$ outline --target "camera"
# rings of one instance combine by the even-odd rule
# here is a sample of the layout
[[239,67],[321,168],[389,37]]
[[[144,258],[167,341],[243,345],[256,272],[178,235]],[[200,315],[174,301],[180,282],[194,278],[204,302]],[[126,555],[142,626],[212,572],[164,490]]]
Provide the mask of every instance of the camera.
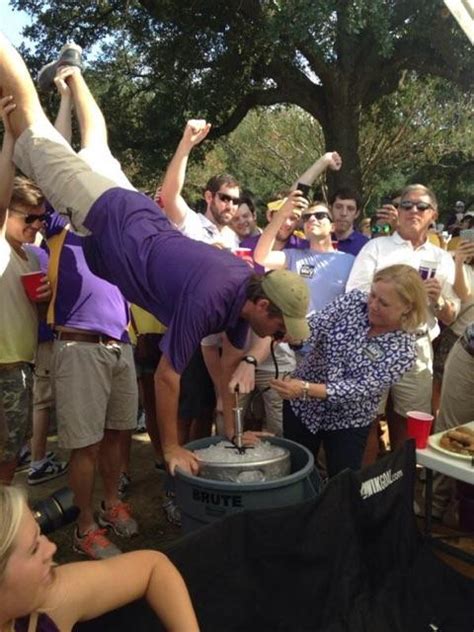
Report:
[[40,528],[41,533],[45,535],[54,531],[75,521],[79,513],[78,509],[74,504],[74,498],[72,490],[67,487],[63,487],[46,498],[39,501],[32,507],[32,512],[34,517]]

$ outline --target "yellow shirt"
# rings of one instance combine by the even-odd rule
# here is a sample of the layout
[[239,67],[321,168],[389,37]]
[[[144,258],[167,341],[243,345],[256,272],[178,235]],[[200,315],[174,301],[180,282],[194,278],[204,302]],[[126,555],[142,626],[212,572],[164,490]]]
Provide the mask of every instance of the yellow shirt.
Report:
[[27,259],[22,259],[12,248],[4,236],[0,236],[0,364],[19,362],[33,362],[36,352],[38,328],[38,318],[36,305],[29,300],[21,282],[21,275],[27,273],[40,270],[39,263],[33,253],[25,252]]
[[167,328],[161,323],[150,313],[136,305],[132,304],[131,309],[135,326],[130,323],[129,332],[132,344],[136,344],[136,335],[135,328],[136,328],[139,334],[153,333],[156,334],[163,334]]

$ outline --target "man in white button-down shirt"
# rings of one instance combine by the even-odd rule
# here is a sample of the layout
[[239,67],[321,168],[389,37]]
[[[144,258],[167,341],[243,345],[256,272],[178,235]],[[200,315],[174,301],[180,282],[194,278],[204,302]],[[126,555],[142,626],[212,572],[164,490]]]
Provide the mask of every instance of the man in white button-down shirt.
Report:
[[391,388],[392,410],[387,411],[392,449],[397,447],[406,439],[406,413],[410,410],[417,410],[431,413],[432,379],[432,347],[431,342],[439,333],[438,319],[447,325],[451,323],[458,313],[460,302],[453,288],[455,272],[454,261],[448,253],[428,241],[427,237],[429,225],[438,218],[436,197],[432,191],[423,185],[409,185],[402,191],[399,209],[398,225],[395,232],[390,236],[369,241],[357,256],[346,286],[346,291],[357,289],[369,290],[375,272],[390,265],[404,263],[420,270],[423,277],[430,307],[428,322],[419,332],[417,344],[417,360],[415,366],[403,376],[401,380]]

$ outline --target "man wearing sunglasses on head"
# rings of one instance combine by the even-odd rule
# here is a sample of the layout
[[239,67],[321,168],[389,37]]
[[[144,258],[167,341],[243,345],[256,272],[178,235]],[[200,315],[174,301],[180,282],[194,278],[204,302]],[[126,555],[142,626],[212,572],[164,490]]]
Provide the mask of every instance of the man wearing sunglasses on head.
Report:
[[438,207],[435,195],[429,188],[419,184],[406,186],[401,193],[398,211],[398,222],[396,230],[392,235],[371,240],[364,247],[356,258],[348,281],[346,290],[358,289],[369,290],[375,273],[382,268],[401,263],[408,264],[421,272],[430,308],[428,321],[417,331],[417,360],[415,366],[403,376],[401,380],[390,389],[392,408],[387,411],[389,426],[391,446],[396,449],[406,438],[406,416],[408,411],[415,410],[431,413],[433,354],[431,341],[439,334],[438,320],[449,326],[459,310],[460,301],[453,288],[455,269],[453,260],[447,252],[432,244],[428,238],[429,225],[438,217]]
[[0,106],[5,129],[0,157],[0,481],[10,483],[14,475],[19,453],[24,443],[31,436],[32,420],[33,376],[32,367],[37,347],[38,319],[37,303],[49,301],[52,292],[46,276],[42,278],[33,301],[28,297],[22,285],[21,275],[41,270],[39,261],[33,252],[23,246],[33,243],[44,222],[44,198],[39,188],[25,178],[15,178],[11,160],[13,153],[14,142],[8,124],[8,113],[15,109],[9,96],[0,99]]
[[222,174],[213,176],[206,184],[203,195],[205,206],[205,213],[197,213],[190,208],[182,196],[182,190],[184,183],[189,156],[193,148],[204,140],[210,131],[211,125],[203,120],[188,120],[182,138],[174,155],[167,169],[161,189],[161,199],[164,206],[163,210],[174,225],[185,235],[193,239],[207,243],[219,245],[229,249],[239,248],[239,238],[229,226],[232,219],[236,214],[240,201],[240,189],[236,180],[231,174]]

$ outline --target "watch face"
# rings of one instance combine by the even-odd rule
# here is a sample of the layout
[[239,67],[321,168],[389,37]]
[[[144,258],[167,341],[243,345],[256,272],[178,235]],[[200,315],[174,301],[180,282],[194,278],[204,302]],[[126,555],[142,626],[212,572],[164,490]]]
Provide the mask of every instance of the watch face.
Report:
[[252,356],[245,356],[244,359],[244,361],[255,366],[257,365],[257,363],[256,359]]

